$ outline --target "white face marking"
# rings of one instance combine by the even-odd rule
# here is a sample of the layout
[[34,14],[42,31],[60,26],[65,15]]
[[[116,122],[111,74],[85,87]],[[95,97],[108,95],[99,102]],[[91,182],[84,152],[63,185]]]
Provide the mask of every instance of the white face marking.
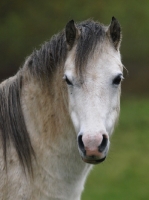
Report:
[[[83,134],[82,139],[84,143],[92,149],[95,150],[96,147],[99,139],[99,135],[105,134],[107,138],[112,134],[114,127],[116,121],[118,117],[120,108],[120,95],[121,91],[120,84],[115,81],[114,83],[115,78],[117,80],[121,79],[122,75],[122,65],[120,55],[113,47],[109,45],[105,48],[101,50],[97,49],[87,64],[84,79],[83,81],[79,79],[75,72],[75,66],[73,61],[74,53],[70,54],[67,59],[65,65],[65,78],[68,83],[69,105],[69,109],[72,121],[77,134],[79,133]],[[104,155],[100,155],[102,159],[109,149],[109,140],[106,149],[105,147]]]

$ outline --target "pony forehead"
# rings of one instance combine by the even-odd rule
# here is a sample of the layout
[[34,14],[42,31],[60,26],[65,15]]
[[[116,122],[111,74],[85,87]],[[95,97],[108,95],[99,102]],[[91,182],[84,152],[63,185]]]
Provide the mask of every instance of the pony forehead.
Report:
[[[103,71],[103,68],[108,70],[109,67],[111,73],[111,67],[113,67],[113,72],[115,71],[122,71],[123,69],[123,65],[121,61],[121,56],[119,51],[115,50],[111,44],[108,44],[107,46],[107,41],[103,39],[102,43],[97,43],[95,48],[91,55],[90,54],[89,60],[87,57],[87,60],[83,65],[78,67],[76,62],[77,46],[76,46],[68,53],[67,58],[65,64],[64,71],[67,71],[67,74],[71,74],[75,75],[75,74],[84,76],[83,75],[97,68],[97,69],[99,72],[101,68]],[[77,67],[78,68],[78,72],[77,69]],[[81,74],[80,72],[81,70]]]
[[95,64],[100,61],[99,60],[99,59],[108,60],[111,62],[113,62],[115,66],[116,66],[122,70],[123,66],[121,62],[121,58],[120,54],[119,49],[116,50],[113,45],[113,44],[107,34],[108,26],[105,26],[97,22],[90,20],[88,20],[76,25],[77,28],[79,29],[80,35],[75,45],[72,49],[68,55],[66,62],[66,67],[68,62],[70,66],[70,67],[67,68],[72,68],[73,66],[72,62],[75,63],[74,65],[77,75],[78,73],[81,77],[85,71],[87,66],[91,63]]

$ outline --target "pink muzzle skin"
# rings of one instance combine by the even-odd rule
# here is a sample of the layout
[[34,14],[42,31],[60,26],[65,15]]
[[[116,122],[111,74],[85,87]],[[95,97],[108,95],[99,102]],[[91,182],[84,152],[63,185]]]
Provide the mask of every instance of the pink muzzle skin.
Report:
[[105,160],[106,156],[108,140],[108,136],[107,134],[103,134],[97,133],[99,134],[90,135],[92,134],[80,134],[78,137],[78,141],[79,149],[81,150],[83,157],[82,155],[82,160],[87,163],[93,164],[97,164],[103,162]]

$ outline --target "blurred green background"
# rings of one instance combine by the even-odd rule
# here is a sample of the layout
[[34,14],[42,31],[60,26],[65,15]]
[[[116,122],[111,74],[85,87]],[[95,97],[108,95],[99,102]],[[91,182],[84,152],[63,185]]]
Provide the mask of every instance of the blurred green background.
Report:
[[93,169],[88,179],[83,196],[83,200],[99,199],[106,200],[129,200],[137,199],[145,200],[149,199],[149,158],[148,160],[149,149],[149,65],[148,67],[149,59],[149,1],[133,0],[129,1],[115,0],[65,0],[45,0],[41,1],[37,0],[14,0],[6,0],[0,2],[0,59],[1,63],[0,68],[0,81],[8,77],[15,74],[17,70],[21,67],[25,59],[35,48],[39,48],[42,43],[56,33],[63,29],[68,21],[72,19],[79,22],[89,18],[99,21],[104,24],[109,24],[113,15],[119,20],[122,28],[123,38],[121,48],[122,60],[129,73],[125,73],[125,79],[122,85],[122,94],[121,113],[119,122],[111,141],[111,150],[106,161]]

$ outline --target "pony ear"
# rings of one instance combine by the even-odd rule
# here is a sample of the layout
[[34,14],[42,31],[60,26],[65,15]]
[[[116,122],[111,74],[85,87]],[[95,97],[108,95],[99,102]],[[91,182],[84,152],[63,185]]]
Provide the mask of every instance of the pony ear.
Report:
[[121,40],[121,28],[119,23],[115,17],[112,17],[112,20],[110,25],[108,31],[109,34],[116,49],[119,49]]
[[68,44],[68,49],[71,50],[79,34],[79,31],[76,27],[74,23],[74,20],[72,20],[68,22],[65,29],[66,38],[67,46]]

